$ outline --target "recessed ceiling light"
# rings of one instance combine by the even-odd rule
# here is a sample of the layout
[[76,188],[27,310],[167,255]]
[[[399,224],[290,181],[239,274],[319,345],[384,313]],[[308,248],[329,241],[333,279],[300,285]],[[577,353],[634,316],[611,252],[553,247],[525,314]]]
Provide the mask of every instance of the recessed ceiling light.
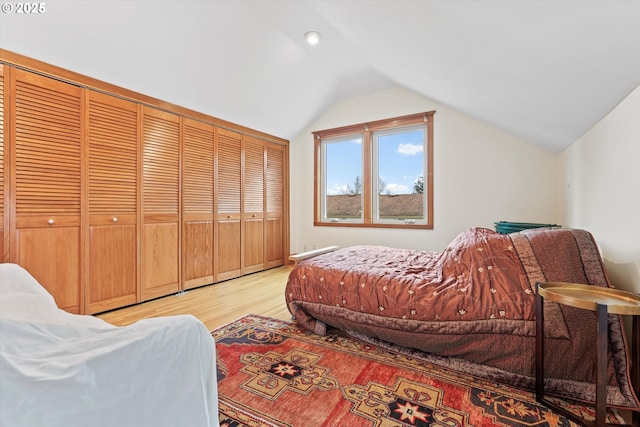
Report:
[[308,44],[313,45],[315,45],[319,43],[321,38],[321,34],[319,32],[315,31],[310,31],[306,33],[305,32],[304,36]]

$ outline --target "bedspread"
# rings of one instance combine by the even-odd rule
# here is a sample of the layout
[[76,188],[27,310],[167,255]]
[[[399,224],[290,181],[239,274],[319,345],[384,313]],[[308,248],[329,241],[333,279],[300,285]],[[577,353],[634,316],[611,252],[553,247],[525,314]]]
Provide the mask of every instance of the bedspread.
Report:
[[[368,338],[381,340],[443,357],[440,362],[473,374],[533,390],[535,373],[535,286],[538,281],[560,281],[610,286],[596,245],[591,234],[583,230],[563,229],[539,229],[504,235],[482,228],[472,228],[459,234],[443,252],[433,252],[374,246],[354,246],[305,260],[297,265],[290,274],[285,293],[288,308],[300,325],[319,334],[325,334],[330,326]],[[593,313],[545,301],[545,334],[547,341],[546,372],[549,376],[546,386],[548,393],[588,401],[594,401],[595,319]],[[626,338],[618,316],[610,316],[610,385],[608,404],[622,407],[638,407],[639,403],[630,385]]]

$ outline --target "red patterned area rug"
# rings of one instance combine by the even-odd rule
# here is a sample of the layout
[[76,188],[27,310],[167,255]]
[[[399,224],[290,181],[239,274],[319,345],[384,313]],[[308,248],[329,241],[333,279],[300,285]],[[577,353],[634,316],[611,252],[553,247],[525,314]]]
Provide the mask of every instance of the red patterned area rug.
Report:
[[[555,427],[576,425],[565,418],[536,403],[534,394],[446,369],[412,356],[377,347],[346,336],[338,332],[322,337],[299,328],[295,324],[254,315],[249,315],[212,332],[216,343],[220,427],[269,426],[338,427],[377,426],[381,427],[432,426],[466,426],[485,427],[544,426]],[[567,409],[593,419],[593,410],[577,404],[566,404]],[[614,423],[620,421],[612,414],[609,421]]]

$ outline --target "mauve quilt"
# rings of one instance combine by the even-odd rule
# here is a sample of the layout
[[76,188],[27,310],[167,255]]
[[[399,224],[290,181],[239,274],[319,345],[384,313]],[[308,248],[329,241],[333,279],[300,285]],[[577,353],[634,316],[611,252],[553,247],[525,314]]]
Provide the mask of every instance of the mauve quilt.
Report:
[[[292,269],[285,292],[288,308],[301,326],[320,334],[326,334],[328,325],[371,339],[377,339],[447,358],[440,361],[453,368],[533,390],[535,374],[535,284],[540,281],[560,281],[610,286],[592,236],[587,231],[568,229],[539,229],[504,235],[482,228],[472,228],[460,234],[440,253],[375,246],[354,246],[305,260]],[[590,312],[545,301],[546,348],[545,371],[549,376],[547,387],[548,393],[584,400],[594,400],[595,316]],[[639,407],[639,402],[630,384],[626,340],[618,316],[610,316],[610,379],[609,404],[622,407]]]

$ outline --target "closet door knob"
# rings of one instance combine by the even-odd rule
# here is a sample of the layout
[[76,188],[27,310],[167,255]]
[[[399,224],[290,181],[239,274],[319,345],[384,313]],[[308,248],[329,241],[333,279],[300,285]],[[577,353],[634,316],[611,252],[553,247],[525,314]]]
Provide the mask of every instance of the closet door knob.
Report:
[[49,225],[53,225],[54,223],[54,219],[50,219],[47,221]]

